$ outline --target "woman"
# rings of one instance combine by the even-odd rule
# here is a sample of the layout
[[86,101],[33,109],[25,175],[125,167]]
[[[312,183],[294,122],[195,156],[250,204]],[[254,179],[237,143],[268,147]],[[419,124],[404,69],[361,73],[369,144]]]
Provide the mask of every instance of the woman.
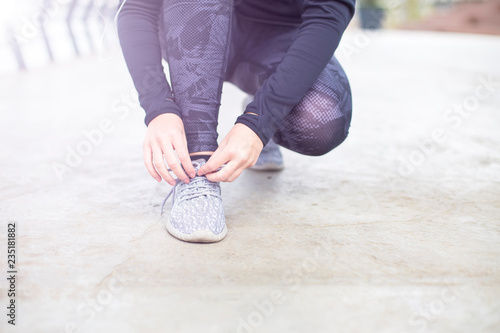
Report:
[[[167,229],[174,237],[191,242],[215,242],[224,238],[227,232],[220,193],[219,181],[234,181],[244,169],[256,165],[281,168],[280,155],[277,144],[302,154],[318,156],[327,153],[344,141],[347,135],[351,117],[351,94],[347,77],[333,54],[354,12],[354,0],[126,0],[121,4],[118,16],[118,29],[122,51],[139,96],[140,102],[146,113],[145,122],[148,127],[144,143],[144,162],[151,176],[159,182],[163,179],[173,186],[172,208],[166,222]],[[217,122],[223,81],[228,81],[254,97],[220,145],[217,144]],[[167,82],[161,62],[162,56],[168,63],[172,88]],[[174,180],[167,170],[170,169],[179,178]]]

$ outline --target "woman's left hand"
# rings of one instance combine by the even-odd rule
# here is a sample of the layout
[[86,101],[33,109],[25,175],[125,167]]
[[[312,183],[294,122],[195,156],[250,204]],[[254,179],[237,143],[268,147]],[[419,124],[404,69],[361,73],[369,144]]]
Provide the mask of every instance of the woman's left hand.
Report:
[[[243,170],[255,164],[263,147],[263,143],[256,133],[244,124],[236,123],[227,135],[222,141],[218,148],[207,162],[198,171],[198,176],[206,175],[207,179],[214,182],[232,182],[240,175]],[[213,172],[221,167],[225,162],[227,164],[217,172]]]

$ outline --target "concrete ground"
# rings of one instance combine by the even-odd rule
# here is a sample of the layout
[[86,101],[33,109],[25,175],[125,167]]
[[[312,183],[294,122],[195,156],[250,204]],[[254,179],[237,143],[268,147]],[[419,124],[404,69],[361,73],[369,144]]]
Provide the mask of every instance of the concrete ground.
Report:
[[[160,204],[171,187],[156,183],[147,173],[142,163],[143,114],[136,104],[128,74],[119,56],[108,62],[89,59],[66,62],[23,73],[5,75],[0,82],[1,139],[0,174],[1,268],[1,332],[415,332],[499,332],[500,323],[500,37],[452,34],[386,31],[369,35],[354,29],[347,33],[337,53],[350,77],[354,99],[354,115],[349,138],[337,149],[323,157],[304,157],[285,150],[286,169],[278,173],[245,172],[236,182],[222,186],[229,233],[223,242],[206,245],[185,243],[171,237],[159,221]],[[7,224],[15,222],[17,235],[16,326],[7,325]],[[225,85],[221,113],[221,135],[227,132],[240,111],[244,95],[230,85]]]

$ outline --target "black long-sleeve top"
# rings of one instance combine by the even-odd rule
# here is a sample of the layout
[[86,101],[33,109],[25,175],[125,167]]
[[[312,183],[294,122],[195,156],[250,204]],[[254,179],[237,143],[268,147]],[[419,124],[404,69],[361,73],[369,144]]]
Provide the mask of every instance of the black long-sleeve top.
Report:
[[[270,140],[279,126],[281,121],[301,99],[312,85],[333,55],[348,24],[353,16],[355,0],[235,0],[235,9],[240,14],[250,19],[298,25],[298,32],[294,41],[276,70],[264,83],[255,95],[254,101],[248,105],[246,111],[235,122],[244,124],[253,130],[265,144]],[[127,0],[126,6],[121,10],[118,19],[118,31],[124,56],[134,83],[139,94],[139,101],[146,114],[145,121],[146,125],[158,115],[165,113],[181,114],[180,110],[173,100],[172,93],[161,67],[161,52],[157,26],[163,0]]]

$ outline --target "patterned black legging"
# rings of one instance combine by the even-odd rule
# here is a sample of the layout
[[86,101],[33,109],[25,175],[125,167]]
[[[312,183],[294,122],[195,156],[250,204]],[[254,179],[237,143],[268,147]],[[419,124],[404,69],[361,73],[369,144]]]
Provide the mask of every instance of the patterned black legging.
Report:
[[[193,0],[163,0],[163,15],[160,19],[160,38],[163,56],[169,64],[170,76],[175,102],[180,106],[190,152],[205,151],[214,151],[217,147],[217,122],[223,81],[229,81],[247,93],[254,94],[268,77],[273,73],[290,46],[297,31],[297,27],[258,22],[247,19],[239,15],[228,0],[211,0],[207,1]],[[282,146],[302,154],[311,155],[321,155],[330,151],[344,141],[348,133],[352,111],[351,92],[347,77],[334,56],[312,86],[302,99],[284,119],[274,137],[274,141]]]

